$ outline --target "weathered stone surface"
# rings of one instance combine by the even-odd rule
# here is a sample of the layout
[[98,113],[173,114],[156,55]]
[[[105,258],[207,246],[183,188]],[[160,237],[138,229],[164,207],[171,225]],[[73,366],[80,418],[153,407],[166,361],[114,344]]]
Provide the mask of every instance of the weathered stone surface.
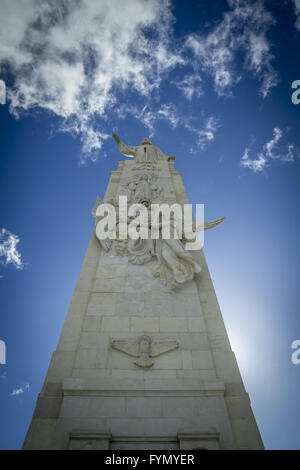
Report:
[[[118,253],[118,243],[113,242],[109,251],[105,251],[93,231],[58,345],[53,355],[46,378],[24,445],[25,449],[229,449],[262,449],[263,445],[226,331],[203,251],[190,253],[197,266],[201,266],[201,272],[192,276],[182,275],[184,282],[171,286],[178,266],[183,267],[182,260],[171,247],[169,256],[163,257],[156,246],[141,259],[136,252],[136,259],[142,264],[135,264],[131,252]],[[117,170],[113,172],[103,201],[112,200],[125,191],[132,199],[153,198],[162,202],[186,204],[188,200],[181,176],[163,154],[150,151],[148,161],[144,160],[145,153],[142,146],[142,153],[136,149],[136,159],[120,162]],[[174,346],[168,350],[167,346],[155,355],[154,344],[170,344]],[[158,267],[159,255],[167,277],[154,277],[154,273],[161,275],[165,272]],[[148,346],[138,340],[144,335],[150,338]]]

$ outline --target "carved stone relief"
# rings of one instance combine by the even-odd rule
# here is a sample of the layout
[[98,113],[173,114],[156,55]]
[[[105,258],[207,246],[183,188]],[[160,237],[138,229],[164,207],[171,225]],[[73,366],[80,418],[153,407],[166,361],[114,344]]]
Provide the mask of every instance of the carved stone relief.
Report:
[[167,352],[175,350],[179,347],[179,341],[172,339],[166,339],[162,340],[154,341],[147,335],[143,335],[136,339],[131,338],[127,339],[122,338],[122,339],[110,338],[110,344],[113,349],[120,351],[128,355],[136,358],[134,364],[142,368],[148,368],[153,366],[154,361],[151,359]]
[[120,187],[120,195],[126,195],[129,203],[141,203],[149,206],[152,203],[162,199],[163,197],[163,190],[162,186],[157,183],[158,175],[151,173],[144,173],[135,175],[131,178],[124,184]]

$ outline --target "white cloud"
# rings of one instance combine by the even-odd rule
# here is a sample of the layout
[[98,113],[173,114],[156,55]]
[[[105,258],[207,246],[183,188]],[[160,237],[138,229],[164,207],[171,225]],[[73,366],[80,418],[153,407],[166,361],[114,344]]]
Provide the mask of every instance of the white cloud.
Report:
[[175,105],[172,103],[168,103],[155,108],[153,106],[149,105],[144,106],[142,110],[138,110],[138,108],[133,106],[120,106],[118,115],[122,120],[129,114],[133,116],[145,125],[144,126],[148,129],[148,137],[152,137],[155,132],[155,126],[159,120],[164,120],[168,122],[170,126],[174,129],[181,126],[196,136],[196,141],[195,146],[190,149],[191,153],[197,153],[205,148],[208,143],[212,142],[215,138],[217,130],[220,126],[219,121],[216,117],[210,116],[205,119],[202,127],[194,125],[195,117],[188,117],[179,112]]
[[28,382],[24,382],[20,387],[12,390],[11,395],[12,396],[18,396],[30,391],[30,384]]
[[203,128],[194,127],[187,121],[185,125],[188,130],[195,133],[197,137],[196,143],[196,147],[192,147],[190,150],[191,153],[198,153],[199,149],[203,151],[207,144],[212,142],[215,138],[217,130],[220,126],[219,121],[216,117],[210,116],[205,120]]
[[260,92],[263,97],[267,96],[271,88],[277,85],[278,81],[277,75],[271,64],[273,57],[270,52],[271,48],[266,35],[267,31],[275,22],[270,13],[266,11],[261,0],[251,3],[246,0],[228,0],[231,10],[224,14],[223,20],[206,36],[199,34],[190,35],[186,41],[186,47],[191,50],[198,63],[198,67],[213,77],[216,92],[221,96],[230,93],[231,88],[241,79],[242,73],[236,69],[235,61],[237,52],[243,51],[245,57],[244,68],[244,73],[251,73],[262,82]]
[[183,79],[183,80],[175,82],[171,82],[176,85],[179,90],[181,90],[187,99],[190,100],[195,97],[198,98],[203,94],[203,90],[201,84],[202,80],[199,74],[195,73],[194,75],[185,75]]
[[258,155],[256,159],[251,159],[249,156],[249,147],[246,148],[240,162],[242,166],[246,167],[255,172],[262,172],[266,167],[270,165],[271,161],[276,159],[281,161],[282,163],[293,162],[295,159],[295,148],[293,144],[289,144],[283,148],[279,148],[279,143],[283,137],[283,132],[280,128],[276,126],[273,130],[273,137],[263,145],[263,149]]
[[278,127],[274,127],[273,132],[273,138],[264,145],[265,154],[270,158],[274,159],[276,158],[280,158],[280,155],[275,154],[274,151],[276,148],[279,141],[282,137],[283,134],[281,129]]
[[155,108],[150,104],[145,105],[141,110],[134,106],[120,106],[118,110],[118,118],[125,119],[127,115],[131,115],[142,123],[147,128],[149,133],[149,137],[153,136],[155,132],[155,124],[160,120],[166,120],[174,130],[178,125],[182,123],[182,119],[179,115],[177,109],[173,103],[169,103],[167,104],[163,104]]
[[295,13],[297,17],[295,25],[295,26],[300,32],[300,0],[293,0],[295,11]]
[[24,265],[21,259],[21,256],[16,247],[20,240],[18,236],[11,233],[3,227],[0,232],[0,264],[3,265],[13,264],[17,269],[23,269]]
[[241,161],[241,165],[248,168],[254,172],[260,172],[264,170],[268,163],[266,157],[261,153],[259,154],[257,159],[250,159],[249,156],[249,148],[246,148],[242,157]]
[[157,112],[157,115],[159,119],[164,119],[168,121],[173,128],[177,127],[180,121],[180,119],[178,115],[177,117],[177,112],[175,107],[172,103],[168,105],[164,104],[163,104]]
[[[2,0],[0,14],[0,72],[2,77],[7,73],[15,80],[7,90],[7,96],[11,112],[17,117],[28,111],[38,107],[48,111],[58,118],[58,127],[62,130],[82,139],[82,163],[88,158],[96,160],[105,140],[110,137],[105,130],[108,118],[136,113],[152,134],[157,120],[164,119],[175,129],[184,120],[178,117],[174,108],[168,103],[159,105],[154,115],[153,106],[144,106],[154,96],[157,104],[157,90],[173,69],[184,69],[183,78],[171,81],[189,101],[203,94],[203,73],[212,76],[216,92],[220,95],[228,95],[233,87],[246,73],[250,73],[261,82],[260,94],[264,97],[268,95],[271,88],[277,84],[278,78],[271,64],[273,58],[267,32],[274,23],[272,16],[265,9],[261,0],[251,3],[246,0],[228,0],[230,10],[225,13],[222,20],[207,34],[192,34],[182,40],[174,40],[173,31],[172,2],[167,0]],[[200,148],[207,142],[213,140],[214,130],[208,127],[198,131]],[[131,97],[138,94],[143,100],[144,111],[137,111]],[[245,58],[243,71],[236,69],[237,56],[242,50]],[[192,73],[185,73],[184,66],[192,68]],[[130,104],[125,100],[130,91]]]
[[116,96],[119,91],[131,90],[147,97],[158,86],[167,72],[183,61],[179,54],[175,53],[171,42],[171,32],[172,17],[168,0],[131,0],[127,2],[122,0],[29,0],[12,0],[2,0],[0,22],[0,63],[4,69],[8,68],[15,78],[14,86],[8,89],[11,111],[17,116],[23,111],[38,107],[48,110],[63,120],[62,129],[80,136],[83,142],[83,150],[88,153],[101,148],[105,133],[97,130],[95,119],[100,117],[104,119],[116,102]]
[[280,159],[284,162],[290,162],[290,163],[295,161],[295,148],[293,144],[289,144],[287,149],[287,153]]

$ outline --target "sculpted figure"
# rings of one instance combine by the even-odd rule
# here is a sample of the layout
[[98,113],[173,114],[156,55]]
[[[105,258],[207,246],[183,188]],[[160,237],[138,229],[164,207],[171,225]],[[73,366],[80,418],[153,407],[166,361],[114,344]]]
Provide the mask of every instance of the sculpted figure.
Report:
[[170,161],[168,160],[173,160],[176,158],[173,156],[169,157],[164,154],[159,148],[153,145],[151,141],[147,138],[143,139],[140,145],[136,146],[128,146],[124,144],[116,134],[112,134],[113,138],[117,142],[120,153],[126,156],[135,158],[136,161],[141,162],[153,162],[161,160]]
[[[194,279],[195,275],[199,274],[201,271],[200,265],[196,263],[190,253],[185,248],[183,241],[179,239],[173,214],[171,214],[170,219],[171,229],[173,229],[173,235],[168,239],[160,237],[159,239],[154,240],[155,246],[154,250],[158,263],[153,274],[162,280],[163,284],[170,290],[180,287],[188,281]],[[159,223],[160,235],[163,227],[164,221]]]
[[126,194],[127,192],[129,202],[139,203],[143,203],[148,207],[152,201],[156,201],[160,197],[163,192],[163,187],[155,183],[155,178],[152,174],[143,173],[145,174],[135,176],[127,185],[125,188]]
[[[156,258],[157,262],[153,272],[154,277],[159,278],[168,291],[171,291],[182,286],[188,281],[193,280],[195,276],[201,272],[201,267],[194,259],[185,246],[186,241],[184,237],[179,237],[176,221],[172,212],[169,220],[152,221],[150,215],[150,208],[143,204],[139,204],[147,210],[148,216],[144,219],[127,216],[127,224],[137,228],[145,230],[149,235],[145,238],[139,237],[136,239],[129,236],[124,240],[117,237],[115,240],[115,246],[116,254],[120,256],[128,256],[129,262],[135,265],[141,265],[148,262],[153,258]],[[222,222],[224,218],[207,223],[197,224],[196,231],[206,230],[214,227]],[[108,252],[112,244],[112,240],[108,238],[99,241],[103,249]],[[170,226],[170,238],[166,238],[162,236],[164,225]],[[102,202],[98,197],[93,212],[96,224],[100,218],[95,215],[98,205]],[[150,234],[153,227],[158,233],[158,238],[151,238]],[[118,210],[118,203],[114,199],[107,202]],[[119,218],[117,212],[116,221],[116,234],[118,234]]]

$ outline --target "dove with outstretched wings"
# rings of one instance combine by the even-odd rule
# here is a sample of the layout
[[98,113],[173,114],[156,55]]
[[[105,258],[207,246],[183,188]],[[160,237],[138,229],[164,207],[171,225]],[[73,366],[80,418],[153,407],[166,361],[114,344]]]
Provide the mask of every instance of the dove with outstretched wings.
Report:
[[174,339],[164,339],[156,341],[152,341],[148,335],[143,335],[136,339],[128,338],[119,339],[111,338],[110,343],[112,348],[122,352],[137,359],[134,363],[138,366],[143,368],[147,368],[152,366],[155,362],[150,358],[156,357],[167,352],[175,350],[179,347],[179,341]]

